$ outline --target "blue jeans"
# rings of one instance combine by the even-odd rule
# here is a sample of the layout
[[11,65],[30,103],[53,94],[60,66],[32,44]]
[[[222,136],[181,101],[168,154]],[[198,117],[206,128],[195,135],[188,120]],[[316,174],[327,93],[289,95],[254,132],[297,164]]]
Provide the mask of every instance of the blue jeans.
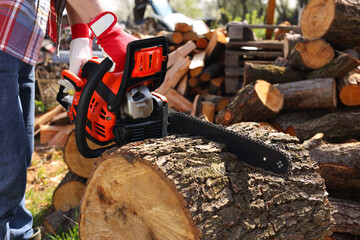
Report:
[[0,51],[0,240],[27,239],[33,234],[32,225],[32,215],[25,207],[26,172],[30,164],[34,146],[34,114],[35,82],[34,66],[29,65],[14,57],[4,52]]

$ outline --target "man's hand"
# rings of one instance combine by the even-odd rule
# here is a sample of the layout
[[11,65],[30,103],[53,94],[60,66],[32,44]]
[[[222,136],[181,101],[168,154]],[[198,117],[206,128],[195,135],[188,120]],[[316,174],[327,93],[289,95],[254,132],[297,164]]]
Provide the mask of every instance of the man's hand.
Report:
[[[71,26],[72,40],[70,44],[69,61],[69,70],[76,75],[78,75],[79,71],[83,64],[85,64],[88,60],[92,58],[93,54],[92,53],[92,40],[89,36],[89,29],[87,24],[81,23],[76,24]],[[62,79],[57,82],[61,85],[65,87],[64,92],[66,93],[73,89],[74,89],[73,83],[65,79]]]
[[136,38],[129,34],[123,31],[117,22],[117,18],[115,14],[111,12],[103,12],[89,22],[89,26],[91,30],[97,38],[97,43],[102,50],[106,56],[110,58],[114,64],[110,71],[120,72],[124,70],[126,51],[127,46],[129,42],[136,40]]

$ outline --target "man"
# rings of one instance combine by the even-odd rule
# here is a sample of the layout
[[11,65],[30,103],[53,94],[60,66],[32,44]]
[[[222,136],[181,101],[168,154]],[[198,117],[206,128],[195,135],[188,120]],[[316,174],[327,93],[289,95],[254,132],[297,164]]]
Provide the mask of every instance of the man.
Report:
[[[70,45],[70,70],[77,74],[81,65],[91,57],[90,36],[92,32],[97,37],[97,42],[104,52],[114,63],[112,71],[122,71],[124,67],[125,52],[127,44],[136,38],[123,32],[117,23],[116,16],[110,12],[105,12],[100,0],[49,0],[0,0],[0,240],[19,239],[40,239],[40,232],[33,232],[32,225],[32,215],[25,207],[26,170],[30,164],[33,151],[34,107],[35,83],[34,68],[41,45],[47,31],[48,36],[58,44],[59,29],[61,17],[65,4],[73,33],[73,41]],[[71,87],[66,81],[61,81],[61,84]]]

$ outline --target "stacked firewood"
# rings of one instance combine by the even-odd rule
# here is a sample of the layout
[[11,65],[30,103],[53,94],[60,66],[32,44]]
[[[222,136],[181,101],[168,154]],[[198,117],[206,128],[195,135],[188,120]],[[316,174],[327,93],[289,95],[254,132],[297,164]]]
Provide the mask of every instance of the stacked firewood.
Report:
[[228,126],[235,123],[250,121],[265,122],[279,131],[284,132],[296,137],[305,142],[303,146],[309,150],[310,157],[317,162],[320,168],[320,172],[326,183],[326,188],[330,195],[330,201],[337,211],[334,215],[336,223],[334,229],[336,236],[343,234],[360,235],[358,216],[352,215],[359,209],[360,169],[359,161],[360,157],[360,107],[360,63],[359,59],[360,39],[360,6],[357,1],[331,0],[332,1],[310,0],[302,15],[300,26],[301,34],[286,33],[284,41],[284,56],[269,64],[251,63],[244,63],[244,87],[237,92],[230,104],[216,115],[214,122]]

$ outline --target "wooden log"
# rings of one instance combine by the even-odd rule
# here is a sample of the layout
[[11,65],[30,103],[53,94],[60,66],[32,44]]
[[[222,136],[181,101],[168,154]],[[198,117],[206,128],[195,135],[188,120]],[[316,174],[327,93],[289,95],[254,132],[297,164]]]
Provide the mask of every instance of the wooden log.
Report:
[[219,58],[224,54],[225,46],[226,42],[227,44],[227,40],[225,36],[221,30],[217,29],[213,34],[211,39],[208,44],[208,45],[205,50],[206,51],[206,55],[207,61],[206,65],[219,61]]
[[292,49],[296,46],[295,45],[301,42],[305,41],[305,40],[302,35],[303,34],[290,33],[286,33],[284,38],[283,49],[284,54],[284,58],[287,58]]
[[76,208],[61,209],[54,212],[44,218],[43,223],[46,233],[53,234],[57,234],[59,229],[63,232],[65,232],[73,229],[77,222],[80,214],[80,207],[76,207]]
[[176,62],[166,73],[164,81],[161,85],[156,91],[157,92],[163,95],[166,95],[166,93],[170,88],[174,88],[182,78],[188,71],[191,61],[189,57],[185,57],[187,58],[179,58]]
[[[78,150],[76,145],[75,136],[75,131],[72,131],[69,135],[66,141],[64,148],[64,154],[63,158],[70,171],[79,176],[83,178],[89,178],[91,173],[93,169],[93,165],[100,159],[98,158],[86,158],[81,155]],[[87,142],[90,148],[95,149],[101,147],[88,140]]]
[[238,91],[238,92],[234,97],[230,104],[216,115],[216,123],[226,126],[236,123],[240,122],[253,121],[265,121],[271,118],[281,110],[284,104],[284,100],[283,96],[278,89],[273,86],[267,82],[262,80],[258,80],[255,84],[251,84]]
[[178,48],[174,51],[169,54],[168,59],[167,68],[170,68],[180,57],[184,58],[189,55],[192,51],[196,49],[196,45],[191,41],[189,41],[185,43],[185,44]]
[[192,88],[193,88],[199,85],[200,79],[199,79],[195,77],[192,77],[188,79],[188,86]]
[[[347,233],[355,235],[360,235],[360,204],[356,201],[352,201],[330,197],[329,200],[331,204],[336,210],[333,215],[335,221],[334,230],[335,232],[342,233]],[[353,236],[353,238],[356,237],[357,236]]]
[[61,130],[57,133],[47,143],[48,146],[55,146],[63,148],[69,135],[73,130],[74,129],[74,125],[72,124],[68,124],[70,125],[63,126]]
[[198,49],[205,49],[207,47],[208,43],[208,41],[206,37],[199,37],[196,41],[196,45]]
[[243,123],[234,129],[262,141],[271,142],[290,153],[292,164],[290,173],[285,175],[275,174],[251,167],[238,161],[219,144],[204,139],[179,136],[170,136],[156,140],[151,139],[138,143],[128,144],[104,157],[90,178],[82,201],[79,228],[80,239],[116,239],[120,236],[124,239],[243,239],[322,239],[331,234],[333,222],[331,207],[328,202],[323,180],[317,172],[317,166],[302,149],[296,139],[284,134],[274,132],[270,134],[268,129],[260,129],[257,123]]
[[175,109],[182,112],[190,112],[192,109],[192,103],[186,98],[174,89],[172,88],[170,88],[166,93],[164,96],[168,99],[169,103],[172,104]]
[[216,105],[212,102],[208,101],[202,101],[201,104],[201,111],[203,115],[204,115],[206,120],[210,122],[214,122],[215,113],[216,109]]
[[356,69],[350,72],[345,76],[343,78],[339,79],[337,89],[338,87],[339,97],[340,101],[345,105],[350,106],[359,106],[360,104],[360,70]]
[[170,44],[174,44],[177,45],[182,43],[183,41],[183,34],[180,32],[174,32],[162,31],[158,33],[157,36],[165,36],[169,42]]
[[311,71],[307,73],[305,79],[327,78],[333,78],[338,79],[344,77],[347,73],[351,71],[360,65],[360,61],[346,53],[337,52],[338,56],[336,57],[331,61],[322,67],[318,69]]
[[267,81],[272,84],[290,82],[297,81],[305,79],[304,72],[292,69],[289,69],[285,67],[279,67],[274,65],[264,64],[255,64],[247,62],[244,67],[244,85],[254,82],[259,79]]
[[357,0],[329,0],[325,1],[321,0],[310,0],[304,10],[301,17],[300,23],[301,31],[304,37],[309,40],[319,38],[323,38],[337,49],[343,50],[348,48],[352,48],[359,45],[360,39],[360,6]]
[[224,76],[219,76],[221,77],[214,78],[210,80],[210,86],[209,91],[211,94],[222,95],[223,95],[224,90],[224,86],[225,78]]
[[185,74],[178,84],[176,88],[176,89],[180,94],[184,96],[186,94],[188,87],[187,83],[189,78],[187,74]]
[[189,73],[192,78],[196,77],[200,75],[205,65],[205,60],[206,52],[204,51],[202,51],[194,55],[191,61],[189,68]]
[[49,141],[59,132],[64,128],[61,126],[45,125],[41,125],[40,128],[40,144],[48,144]]
[[309,139],[313,136],[318,133],[324,133],[324,139],[333,142],[343,141],[344,139],[355,138],[360,137],[360,125],[358,124],[360,120],[360,108],[347,108],[345,109],[340,109],[333,113],[330,113],[320,117],[313,119],[305,121],[300,122],[293,124],[286,129],[286,133],[288,133],[299,138],[301,140],[305,140]]
[[317,139],[312,138],[309,140],[305,141],[303,145],[309,152],[310,158],[317,162],[320,168],[320,175],[324,178],[327,189],[331,196],[346,199],[358,200],[360,196],[360,164],[358,160],[360,159],[360,151],[359,153],[360,142],[342,143],[332,144],[325,141],[321,138]]
[[77,176],[71,172],[68,172],[67,174],[60,183],[54,191],[52,201],[55,211],[66,208],[74,208],[80,206],[80,201],[83,196],[85,189],[86,181],[87,180],[78,176]]
[[332,47],[322,39],[309,40],[311,41],[300,42],[297,44],[295,46],[288,57],[288,62],[290,67],[301,69],[299,70],[317,69],[323,66],[331,61],[335,57],[335,53]]
[[324,108],[333,109],[337,107],[336,81],[332,78],[326,78],[322,79],[317,79],[285,83],[273,85],[278,89],[284,97],[284,104],[283,111],[295,111],[309,109],[318,109]]
[[183,40],[184,42],[191,41],[195,42],[195,44],[198,39],[198,35],[195,32],[191,30],[192,31],[189,31],[185,33],[183,33]]
[[[274,33],[274,39],[277,40],[283,40],[285,38],[285,34],[289,32],[291,30],[287,29],[285,29],[279,28],[281,29],[276,29]],[[282,22],[284,23],[279,24],[279,26],[291,26],[291,23],[287,21]]]
[[213,63],[213,64],[206,66],[203,70],[200,77],[200,80],[204,82],[208,82],[213,78],[217,77],[223,72],[224,66],[218,63]]
[[45,124],[51,121],[53,117],[57,116],[57,115],[66,110],[60,105],[58,105],[46,113],[40,116],[35,118],[35,123],[34,128],[36,132],[40,127],[40,126]]
[[203,92],[199,94],[198,94],[196,102],[194,99],[193,106],[193,115],[200,117],[202,112],[202,105],[201,107],[202,102],[210,102],[214,104],[215,106],[215,111],[216,113],[224,109],[229,103],[230,102],[228,97],[219,96],[217,95],[211,94],[208,92]]
[[188,24],[183,22],[178,22],[180,23],[176,23],[175,26],[175,31],[182,32],[180,33],[185,33],[189,31],[192,31],[192,26]]

